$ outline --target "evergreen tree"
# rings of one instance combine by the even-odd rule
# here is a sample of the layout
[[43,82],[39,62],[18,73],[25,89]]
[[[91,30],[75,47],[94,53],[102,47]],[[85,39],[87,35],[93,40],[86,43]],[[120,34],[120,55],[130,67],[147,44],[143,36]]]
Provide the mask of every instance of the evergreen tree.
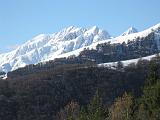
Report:
[[138,110],[138,112],[137,110],[135,117],[136,115],[137,120],[149,120],[150,118],[149,119],[149,114],[144,105],[145,104],[140,104]]
[[[148,119],[149,120],[159,120],[160,116],[160,80],[158,78],[158,71],[157,71],[158,69],[156,65],[157,64],[151,64],[150,72],[146,85],[144,87],[143,91],[143,95],[140,101],[139,113],[143,112],[144,114],[138,116],[139,119],[142,120],[141,117],[145,115],[146,116],[146,120]],[[143,105],[143,110],[142,108]]]
[[79,120],[88,120],[88,116],[87,111],[84,107],[82,107],[80,113]]
[[121,70],[123,68],[123,64],[120,60],[119,62],[118,60],[116,68],[119,70]]
[[96,93],[92,100],[91,101],[89,106],[88,107],[88,114],[87,119],[90,120],[104,120],[106,116],[106,114],[103,107],[102,102],[102,100],[99,94],[99,91],[96,91]]

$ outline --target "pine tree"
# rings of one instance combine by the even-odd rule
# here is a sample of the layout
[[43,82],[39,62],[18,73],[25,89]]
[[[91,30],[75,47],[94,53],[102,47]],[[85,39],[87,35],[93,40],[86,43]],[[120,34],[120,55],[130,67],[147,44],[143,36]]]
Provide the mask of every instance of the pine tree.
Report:
[[[158,77],[158,69],[156,65],[156,64],[151,63],[153,64],[151,64],[150,72],[146,85],[144,87],[143,91],[143,95],[140,101],[139,112],[139,113],[142,112],[145,114],[139,115],[140,120],[142,120],[141,117],[145,115],[146,116],[146,120],[148,119],[149,120],[159,120],[160,116],[160,81]],[[143,109],[140,108],[143,106]]]
[[88,115],[87,110],[83,107],[82,107],[80,112],[79,119],[77,120],[88,120]]
[[140,104],[137,112],[136,115],[137,120],[149,120],[149,114],[147,110],[145,108],[144,104]]
[[124,67],[122,62],[120,61],[117,62],[117,67],[115,67],[119,70],[120,70]]
[[106,116],[102,103],[102,100],[99,94],[99,91],[96,91],[96,93],[92,100],[91,101],[89,106],[88,107],[88,113],[87,120],[104,120]]

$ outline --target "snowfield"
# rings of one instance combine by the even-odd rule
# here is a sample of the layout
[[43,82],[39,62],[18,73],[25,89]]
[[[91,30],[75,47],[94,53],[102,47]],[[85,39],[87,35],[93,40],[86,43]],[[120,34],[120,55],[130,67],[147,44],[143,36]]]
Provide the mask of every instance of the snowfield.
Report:
[[[153,55],[145,57],[134,59],[121,61],[123,64],[123,66],[127,66],[132,63],[136,63],[135,64],[139,61],[138,60],[142,59],[143,60],[149,60],[149,61],[154,57],[157,55]],[[103,63],[97,65],[100,67],[116,67],[118,62],[111,62],[107,63]],[[160,54],[159,53],[159,55],[160,55]]]
[[22,45],[20,46],[15,50],[8,53],[2,54],[0,54],[0,71],[4,71],[6,72],[14,70],[18,68],[23,67],[29,64],[36,64],[40,62],[51,60],[58,57],[63,54],[68,53],[70,53],[66,56],[73,54],[68,52],[70,52],[76,50],[81,51],[77,49],[83,48],[86,46],[88,46],[95,42],[102,41],[100,40],[105,40],[110,38],[110,36],[107,31],[99,29],[97,26],[93,26],[92,28],[77,28],[73,26],[69,26],[71,27],[66,28],[59,32],[51,34],[41,34],[28,41]]
[[160,24],[158,24],[148,29],[138,33],[136,29],[132,27],[130,28],[120,36],[114,38],[110,36],[108,32],[104,30],[100,29],[96,26],[94,26],[90,28],[79,28],[72,26],[66,28],[59,32],[51,34],[41,34],[28,41],[20,46],[16,49],[8,53],[0,54],[0,71],[6,71],[4,72],[12,71],[21,67],[23,67],[29,64],[36,64],[40,62],[43,62],[57,58],[63,57],[67,57],[71,55],[75,55],[78,56],[80,52],[87,48],[91,49],[95,49],[98,43],[99,44],[109,42],[112,44],[115,43],[121,43],[131,41],[138,37],[144,37],[151,33],[152,32],[154,32],[157,38],[158,47],[160,50],[160,41],[158,41],[160,37]]

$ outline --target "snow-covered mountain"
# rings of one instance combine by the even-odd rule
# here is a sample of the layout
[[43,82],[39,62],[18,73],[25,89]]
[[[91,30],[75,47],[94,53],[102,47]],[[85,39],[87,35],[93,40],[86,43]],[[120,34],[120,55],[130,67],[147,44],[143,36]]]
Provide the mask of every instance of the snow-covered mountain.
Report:
[[125,36],[131,34],[139,32],[138,31],[136,28],[132,27],[131,27],[120,36]]
[[2,54],[0,54],[0,71],[4,71],[6,72],[14,70],[20,67],[24,67],[26,65],[31,64],[35,64],[44,61],[49,60],[53,58],[57,57],[62,54],[77,50],[78,49],[91,45],[93,43],[103,40],[109,39],[111,37],[110,36],[107,31],[100,29],[96,26],[94,26],[91,28],[78,28],[73,26],[69,26],[71,27],[66,28],[59,32],[52,34],[41,34],[28,41],[22,45],[20,46],[15,50],[8,53]]
[[98,44],[109,42],[112,44],[115,43],[121,43],[125,42],[126,43],[129,41],[133,41],[137,38],[142,39],[152,33],[154,33],[154,35],[157,45],[157,47],[160,51],[160,24],[158,24],[154,26],[141,32],[137,32],[137,31],[134,27],[130,28],[120,36],[114,38],[109,35],[107,31],[98,28],[98,27],[94,26],[88,29],[89,28],[78,28],[73,26],[66,28],[59,32],[52,34],[42,34],[37,36],[23,44],[13,51],[4,54],[0,54],[0,71],[4,71],[6,72],[14,70],[18,68],[23,67],[29,64],[36,64],[40,62],[51,60],[55,58],[63,57],[67,57],[71,55],[77,55],[86,48],[95,49]]

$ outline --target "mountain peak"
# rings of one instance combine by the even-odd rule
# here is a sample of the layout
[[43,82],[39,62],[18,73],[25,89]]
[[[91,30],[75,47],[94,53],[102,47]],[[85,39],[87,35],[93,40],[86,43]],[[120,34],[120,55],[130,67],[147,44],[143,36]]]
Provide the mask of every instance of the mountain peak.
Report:
[[99,31],[99,27],[95,26],[94,26],[89,30],[91,31],[95,34],[97,34]]
[[138,31],[136,28],[132,27],[131,27],[120,36],[125,36],[131,34],[139,32]]
[[96,26],[94,26],[89,29],[95,30],[99,30],[99,27],[95,25]]
[[158,24],[148,29],[138,33],[130,36],[129,34],[136,33],[137,29],[133,27],[131,27],[119,37],[115,38],[110,37],[110,36],[107,31],[103,30],[96,26],[94,26],[90,28],[86,28],[71,26],[61,30],[62,31],[51,34],[41,34],[33,38],[20,46],[15,50],[12,51],[8,53],[0,54],[0,70],[7,72],[10,71],[14,70],[20,67],[24,67],[25,65],[32,64],[36,64],[40,62],[51,60],[58,57],[66,57],[70,55],[76,54],[76,55],[80,53],[80,51],[84,51],[82,50],[87,47],[91,48],[95,48],[96,45],[102,43],[109,42],[110,40],[111,44],[118,43],[122,43],[126,41],[131,40],[131,41],[135,39],[135,37],[144,37],[148,35],[149,33],[154,32],[158,34],[158,40],[160,37],[159,35],[160,31],[160,24]]
[[77,27],[74,26],[68,26],[70,27],[66,28],[68,31],[73,29]]
[[96,26],[94,26],[92,27],[88,29],[87,28],[86,34],[90,34],[97,35],[99,31],[99,28]]
[[110,37],[108,33],[100,29],[96,26],[94,26],[90,28],[85,28],[79,27],[72,26],[65,28],[58,32],[51,34],[41,34],[33,38],[20,46],[20,47],[13,51],[2,55],[0,53],[0,57],[4,56],[2,57],[4,58],[0,60],[0,70],[6,71],[6,72],[17,69],[17,68],[22,67],[29,64],[36,64],[40,62],[41,61],[51,60],[65,53],[71,52],[76,50],[90,45],[93,43],[104,40],[109,39]]
[[70,26],[68,27],[67,27],[63,29],[62,28],[62,32],[70,32],[75,29],[77,28],[74,26]]

